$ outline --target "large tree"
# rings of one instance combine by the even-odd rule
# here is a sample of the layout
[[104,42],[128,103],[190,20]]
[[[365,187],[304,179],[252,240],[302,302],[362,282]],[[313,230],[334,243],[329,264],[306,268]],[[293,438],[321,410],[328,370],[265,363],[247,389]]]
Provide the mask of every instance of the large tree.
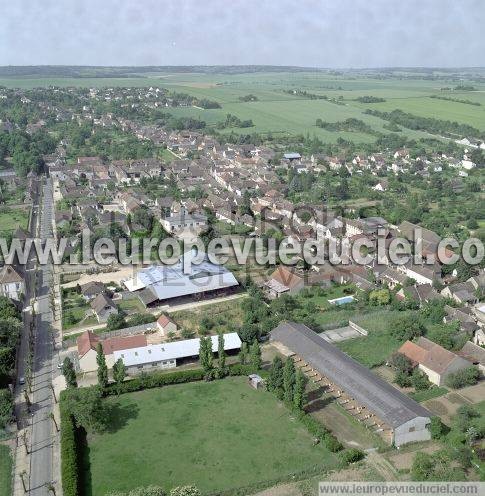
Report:
[[226,362],[226,358],[224,346],[224,336],[221,330],[218,335],[218,366],[221,372],[225,371]]
[[66,382],[68,388],[77,388],[78,384],[77,383],[76,374],[73,363],[69,357],[66,357],[63,362],[62,368],[62,372],[65,378]]
[[284,400],[288,403],[292,403],[293,399],[295,380],[295,366],[293,361],[291,358],[287,358],[284,367],[283,376],[283,380]]
[[254,371],[259,371],[257,370],[261,369],[262,363],[262,358],[261,349],[258,341],[254,340],[250,348],[250,363]]
[[210,336],[206,337],[200,337],[200,343],[199,356],[200,362],[203,368],[206,373],[210,372],[213,368],[213,359],[212,344],[212,340]]
[[115,363],[113,366],[113,378],[117,385],[118,389],[120,389],[121,385],[125,379],[126,375],[126,367],[121,357]]
[[272,391],[281,399],[283,396],[283,362],[281,358],[277,354],[274,358],[271,365],[269,377],[267,384],[268,390]]
[[306,378],[304,374],[303,374],[299,369],[296,374],[295,385],[294,384],[293,405],[297,410],[302,410],[304,405],[306,401],[305,394]]
[[66,390],[65,398],[66,406],[75,419],[77,425],[82,427],[87,430],[97,431],[101,431],[106,427],[108,418],[108,413],[106,405],[103,401],[103,394],[100,386],[92,386],[85,388],[75,388]]
[[106,388],[108,384],[109,379],[108,378],[108,371],[102,345],[101,343],[98,343],[97,348],[97,355],[96,359],[98,367],[97,374],[98,379],[98,383],[102,388]]

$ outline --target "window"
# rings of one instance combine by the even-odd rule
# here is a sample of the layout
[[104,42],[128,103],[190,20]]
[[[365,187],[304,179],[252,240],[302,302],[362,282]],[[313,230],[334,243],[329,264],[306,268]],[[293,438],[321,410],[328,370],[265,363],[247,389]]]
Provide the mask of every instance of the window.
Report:
[[416,430],[415,426],[413,426],[409,428],[409,432],[414,432]]

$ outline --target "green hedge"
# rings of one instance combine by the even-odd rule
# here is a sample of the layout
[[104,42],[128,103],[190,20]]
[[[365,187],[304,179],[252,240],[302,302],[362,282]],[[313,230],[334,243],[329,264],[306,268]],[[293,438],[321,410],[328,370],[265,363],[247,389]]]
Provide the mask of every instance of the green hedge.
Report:
[[298,418],[300,421],[312,435],[321,440],[331,452],[338,452],[344,447],[331,432],[323,425],[317,420],[309,414],[303,412],[299,412]]
[[[172,372],[153,372],[148,374],[144,374],[124,382],[120,385],[112,383],[105,388],[104,394],[108,396],[139,391],[168,385],[185,383],[204,380],[206,376],[204,369],[192,369]],[[251,366],[247,365],[234,364],[227,367],[227,375],[232,376],[249,375],[253,370]]]
[[78,489],[79,485],[78,475],[80,471],[77,444],[77,430],[73,417],[67,409],[63,405],[61,400],[60,408],[61,426],[61,436],[60,440],[61,458],[62,487],[64,496],[77,496],[79,493]]

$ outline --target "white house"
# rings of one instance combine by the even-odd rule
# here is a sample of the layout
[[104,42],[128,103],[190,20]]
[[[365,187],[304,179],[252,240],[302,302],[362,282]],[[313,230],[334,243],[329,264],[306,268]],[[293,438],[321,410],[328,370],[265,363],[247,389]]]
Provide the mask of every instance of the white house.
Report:
[[207,224],[207,217],[203,215],[197,214],[187,215],[189,214],[179,214],[177,215],[173,215],[161,219],[161,223],[164,228],[167,232],[172,232],[179,231],[185,229],[202,230],[206,228]]
[[25,291],[25,285],[23,277],[10,265],[4,265],[0,270],[0,294],[6,297],[16,301],[20,301]]
[[405,356],[417,367],[426,374],[430,382],[438,386],[443,385],[450,374],[473,366],[471,362],[446,349],[426,338],[420,337],[416,343],[407,340],[397,351]]

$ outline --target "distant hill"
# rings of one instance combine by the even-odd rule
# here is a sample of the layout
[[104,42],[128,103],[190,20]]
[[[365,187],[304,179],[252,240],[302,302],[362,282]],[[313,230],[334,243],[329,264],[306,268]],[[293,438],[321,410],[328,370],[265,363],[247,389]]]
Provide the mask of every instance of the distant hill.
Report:
[[258,65],[250,66],[244,66],[236,65],[234,66],[142,66],[138,67],[134,66],[119,67],[87,66],[0,66],[0,77],[67,77],[80,78],[84,77],[89,78],[97,77],[101,78],[140,77],[153,73],[192,73],[215,74],[235,74],[265,72],[319,72],[324,70],[322,69],[304,67],[282,66],[262,66]]
[[284,73],[315,72],[328,74],[333,76],[352,75],[362,75],[370,77],[379,77],[408,78],[440,79],[448,77],[456,81],[463,77],[474,77],[482,80],[485,76],[485,68],[478,67],[474,68],[402,68],[396,67],[380,68],[340,69],[288,66],[258,65],[199,66],[83,66],[67,66],[48,65],[44,66],[0,66],[0,78],[51,78],[55,77],[76,78],[141,78],[159,74],[193,73],[210,74],[235,74],[280,72]]

